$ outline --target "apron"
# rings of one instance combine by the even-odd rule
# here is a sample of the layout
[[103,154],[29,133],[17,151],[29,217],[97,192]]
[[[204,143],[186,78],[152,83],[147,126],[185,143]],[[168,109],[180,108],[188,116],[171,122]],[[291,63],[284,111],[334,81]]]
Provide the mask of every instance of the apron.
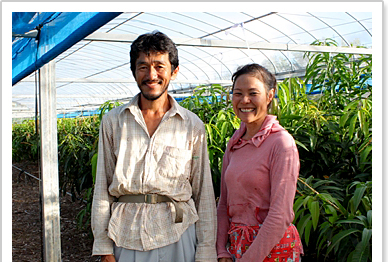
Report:
[[[290,224],[282,238],[276,246],[272,249],[270,253],[262,262],[300,262],[300,255],[303,251],[302,244],[300,239],[299,234],[296,228],[293,224]],[[262,224],[258,226],[249,226],[242,224],[232,222],[231,227],[228,233],[229,235],[230,246],[228,250],[233,256],[235,258],[241,258],[248,249],[257,235]]]

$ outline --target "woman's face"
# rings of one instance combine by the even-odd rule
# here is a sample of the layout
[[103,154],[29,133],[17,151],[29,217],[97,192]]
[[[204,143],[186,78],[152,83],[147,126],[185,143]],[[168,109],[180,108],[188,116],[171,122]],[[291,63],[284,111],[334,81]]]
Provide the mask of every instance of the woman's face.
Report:
[[274,91],[272,88],[267,95],[267,92],[264,83],[254,76],[249,74],[243,74],[238,77],[235,81],[233,92],[232,102],[234,111],[238,118],[247,124],[255,123],[261,125],[264,119],[267,114],[267,108],[268,104],[272,101],[274,95]]

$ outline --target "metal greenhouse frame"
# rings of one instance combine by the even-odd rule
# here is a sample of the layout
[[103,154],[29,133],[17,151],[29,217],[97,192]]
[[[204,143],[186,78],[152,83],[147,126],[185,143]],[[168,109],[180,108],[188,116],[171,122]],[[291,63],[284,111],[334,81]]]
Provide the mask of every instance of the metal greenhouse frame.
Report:
[[[303,76],[307,61],[303,56],[303,52],[318,52],[360,54],[372,54],[372,23],[373,11],[344,12],[272,12],[268,11],[220,12],[102,12],[12,12],[12,118],[34,118],[37,113],[40,117],[41,152],[41,165],[42,179],[40,193],[42,197],[42,211],[44,222],[44,261],[61,261],[59,207],[57,126],[56,121],[59,114],[80,111],[94,111],[106,100],[128,100],[138,92],[137,86],[129,68],[129,46],[141,34],[155,30],[160,30],[170,36],[178,47],[180,60],[180,72],[178,78],[169,86],[169,93],[176,97],[190,95],[195,87],[202,85],[220,84],[226,86],[231,85],[231,76],[238,66],[250,62],[257,62],[263,64],[281,80],[287,77]],[[312,41],[333,38],[338,42],[339,46],[321,46],[311,45]]]

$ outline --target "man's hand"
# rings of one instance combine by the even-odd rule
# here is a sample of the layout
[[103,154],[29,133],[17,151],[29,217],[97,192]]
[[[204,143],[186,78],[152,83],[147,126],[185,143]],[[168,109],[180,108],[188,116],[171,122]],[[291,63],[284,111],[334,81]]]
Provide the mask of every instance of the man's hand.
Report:
[[232,262],[234,261],[230,258],[221,258],[217,261],[220,262]]
[[114,262],[116,261],[114,255],[102,255],[101,258],[101,262]]

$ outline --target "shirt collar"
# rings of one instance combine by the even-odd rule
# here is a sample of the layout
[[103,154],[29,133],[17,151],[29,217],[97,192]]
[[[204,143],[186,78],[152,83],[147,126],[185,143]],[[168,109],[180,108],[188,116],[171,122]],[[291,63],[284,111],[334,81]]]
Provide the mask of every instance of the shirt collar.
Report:
[[[166,114],[168,114],[170,118],[171,117],[177,114],[181,116],[183,120],[184,120],[188,119],[184,111],[184,108],[178,104],[178,103],[173,97],[168,94],[168,100],[169,98],[171,104],[171,108],[169,110]],[[126,110],[127,109],[134,115],[136,115],[136,112],[140,112],[141,111],[139,107],[138,102],[140,97],[140,93],[138,93],[138,94],[134,96],[130,102],[121,108],[123,109],[120,110],[120,114]]]
[[228,149],[234,150],[242,147],[249,143],[253,144],[257,147],[259,147],[262,143],[271,133],[278,132],[282,130],[284,130],[284,128],[280,126],[276,116],[274,115],[267,115],[264,120],[261,129],[248,141],[250,142],[246,142],[242,140],[241,139],[246,130],[246,126],[244,122],[241,122],[240,128],[237,130],[229,141],[228,145]]

